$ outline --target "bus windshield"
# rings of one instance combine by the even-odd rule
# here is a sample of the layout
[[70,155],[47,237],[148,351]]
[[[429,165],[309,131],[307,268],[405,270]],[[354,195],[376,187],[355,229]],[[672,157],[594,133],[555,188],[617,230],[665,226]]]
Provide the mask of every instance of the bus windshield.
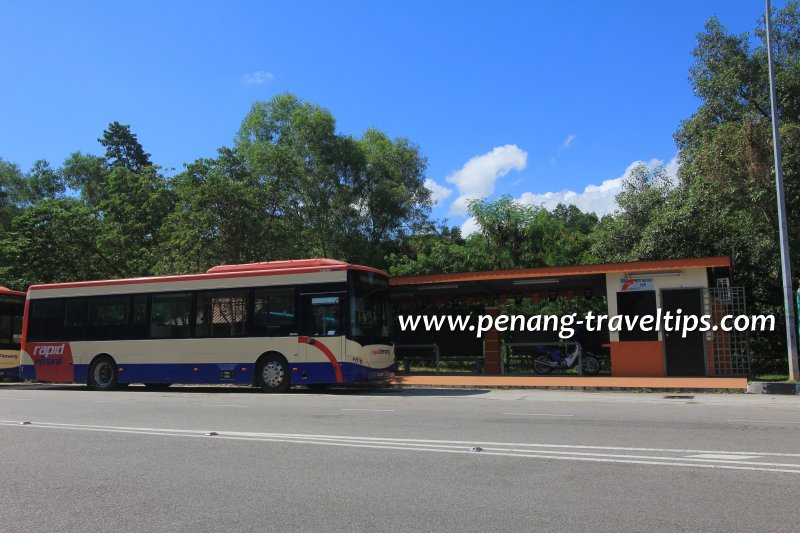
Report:
[[353,270],[351,274],[352,285],[350,313],[351,335],[357,340],[365,344],[388,344],[389,313],[388,278],[372,272]]

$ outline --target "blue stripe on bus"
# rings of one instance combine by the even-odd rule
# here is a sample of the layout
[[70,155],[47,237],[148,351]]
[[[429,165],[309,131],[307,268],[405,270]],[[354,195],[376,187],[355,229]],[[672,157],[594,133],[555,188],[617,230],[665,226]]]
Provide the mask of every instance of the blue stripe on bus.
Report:
[[21,365],[19,368],[19,378],[26,380],[35,380],[35,376],[34,369],[33,365]]
[[18,379],[20,371],[19,367],[14,367],[12,368],[0,369],[0,378],[11,378]]
[[[119,364],[118,381],[122,383],[174,383],[197,384],[229,383],[249,385],[253,383],[254,364],[250,363],[233,364],[229,363],[209,363],[205,364]],[[337,383],[333,366],[328,361],[315,363],[297,363],[290,365],[291,379],[292,384]],[[372,368],[352,363],[340,363],[344,382],[380,381],[390,379],[394,376],[393,366],[381,369]],[[74,364],[74,383],[88,383],[88,364]],[[24,379],[35,380],[33,365],[22,365],[20,369],[20,376]]]

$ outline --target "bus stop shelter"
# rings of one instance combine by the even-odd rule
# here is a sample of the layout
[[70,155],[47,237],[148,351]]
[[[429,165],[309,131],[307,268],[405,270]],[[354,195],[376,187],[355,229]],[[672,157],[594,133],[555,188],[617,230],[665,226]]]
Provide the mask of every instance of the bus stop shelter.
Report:
[[[482,312],[496,317],[504,303],[563,298],[605,299],[608,316],[656,314],[657,307],[674,313],[680,308],[684,314],[709,315],[717,322],[723,315],[744,313],[744,295],[741,288],[733,286],[731,263],[728,256],[582,265],[392,277],[389,283],[396,313],[413,313],[425,308],[444,310],[479,304]],[[749,374],[749,358],[745,337],[741,334],[721,332],[694,332],[684,337],[659,331],[610,331],[606,329],[588,335],[584,340],[589,350],[609,353],[612,376],[656,377],[671,376],[736,376]],[[481,371],[487,375],[500,375],[503,371],[501,348],[503,339],[509,340],[509,334],[490,329],[479,339],[469,332],[423,331],[419,328],[414,332],[397,332],[397,345],[436,345],[442,356],[475,355],[482,360]],[[514,333],[513,341],[525,340],[527,334]]]

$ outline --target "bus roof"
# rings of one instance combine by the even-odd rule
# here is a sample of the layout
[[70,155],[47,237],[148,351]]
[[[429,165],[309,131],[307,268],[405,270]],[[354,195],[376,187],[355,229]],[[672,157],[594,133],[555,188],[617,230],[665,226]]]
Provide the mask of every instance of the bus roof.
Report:
[[320,258],[316,259],[288,260],[225,265],[221,265],[210,268],[206,273],[229,272],[252,271],[281,271],[286,272],[287,270],[301,268],[330,268],[334,267],[345,268],[349,266],[348,263],[331,259]]
[[331,259],[306,259],[303,260],[276,261],[235,265],[222,265],[210,268],[206,273],[179,275],[101,280],[32,285],[29,290],[35,290],[105,286],[203,280],[293,274],[300,274],[349,270],[360,270],[372,272],[388,277],[387,273],[374,268],[351,264]]
[[6,288],[8,287],[0,286],[0,295],[4,295],[19,296],[24,297],[25,293],[24,292],[16,291]]

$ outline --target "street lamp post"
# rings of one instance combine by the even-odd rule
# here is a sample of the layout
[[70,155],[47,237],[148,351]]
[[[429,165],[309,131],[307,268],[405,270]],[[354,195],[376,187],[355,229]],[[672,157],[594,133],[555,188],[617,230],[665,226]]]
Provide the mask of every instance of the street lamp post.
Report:
[[781,151],[778,124],[778,113],[775,89],[771,37],[771,11],[770,0],[766,0],[766,30],[771,108],[774,153],[780,241],[780,248],[786,324],[787,345],[789,369],[789,378],[795,381],[800,381],[800,369],[798,365],[798,356],[796,318],[793,297],[790,260],[784,192]]

